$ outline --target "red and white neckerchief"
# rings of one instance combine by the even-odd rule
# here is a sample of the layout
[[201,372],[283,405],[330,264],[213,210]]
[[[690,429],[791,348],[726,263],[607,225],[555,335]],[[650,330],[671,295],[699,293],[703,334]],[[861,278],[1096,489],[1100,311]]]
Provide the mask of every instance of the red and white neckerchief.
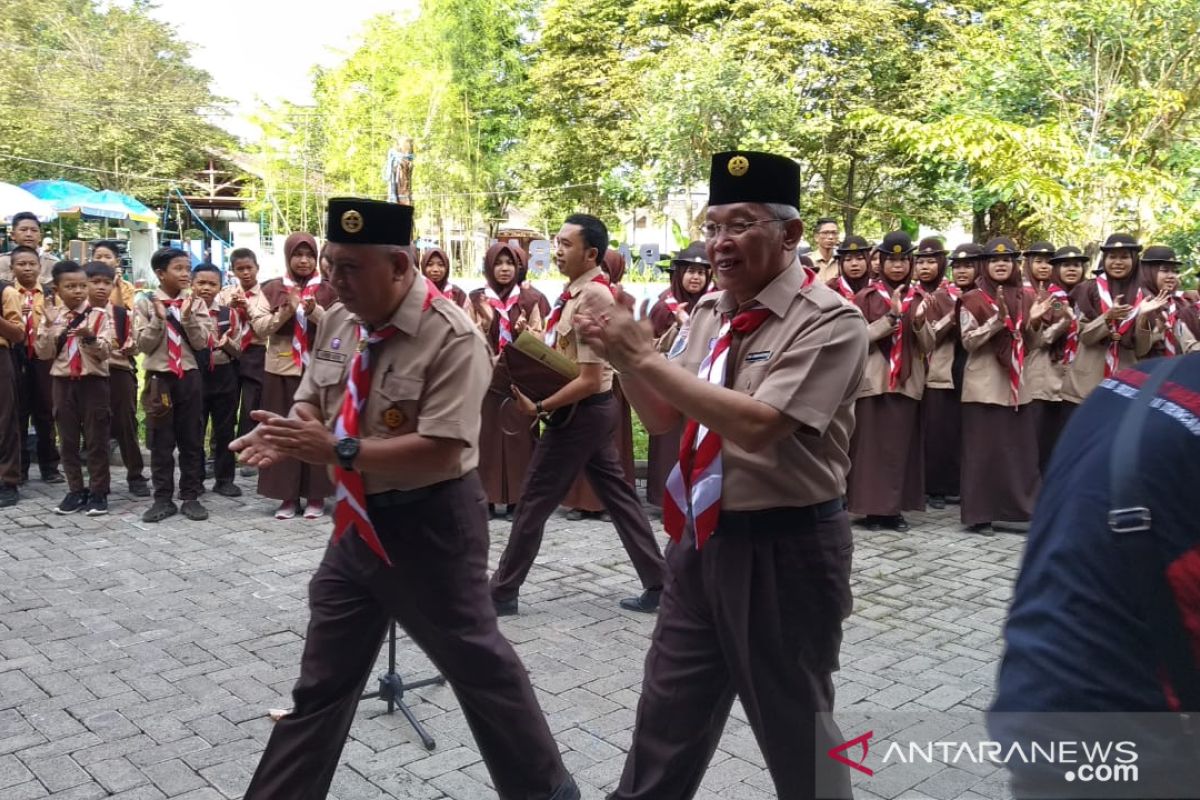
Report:
[[[66,347],[69,375],[70,379],[78,379],[82,376],[83,368],[82,354],[78,335],[67,336]],[[80,328],[87,323],[86,317],[91,313],[92,309],[86,302],[81,311],[69,311],[68,323],[81,316],[85,318],[84,322],[80,324]],[[104,314],[101,310],[97,315],[93,323],[93,335],[98,335],[104,320]]]
[[283,278],[283,285],[289,289],[300,287],[300,301],[295,310],[291,352],[293,361],[296,367],[302,369],[306,368],[310,361],[307,321],[305,310],[305,301],[314,297],[321,283],[321,277],[319,273],[314,273],[302,287],[294,281],[287,274]]
[[837,289],[840,294],[848,300],[853,300],[856,294],[845,275],[839,272]]
[[[215,372],[215,356],[217,348],[217,339],[213,334],[219,332],[219,308],[215,307],[210,307],[209,314],[212,320],[212,324],[207,335],[207,348],[209,352],[208,367],[209,372]],[[232,328],[234,321],[231,309],[230,322],[230,327]]]
[[[182,378],[183,374],[182,347],[182,339],[180,331],[177,327],[167,323],[166,328],[168,368],[177,377]],[[184,302],[183,298],[162,300],[166,314],[182,325],[182,319],[180,310]]]
[[674,296],[673,293],[668,293],[663,299],[666,308],[672,315],[676,314],[681,304]]
[[36,334],[35,301],[37,296],[42,294],[41,286],[30,289],[22,287],[18,287],[22,302],[22,313],[24,325],[26,352],[30,359],[35,358],[35,340]]
[[[1020,307],[1015,321],[1007,312],[1004,318],[1005,329],[1009,332],[1011,345],[1009,362],[1010,396],[1012,407],[1016,410],[1019,406],[1019,393],[1025,357],[1025,347],[1023,339],[1023,307]],[[999,307],[995,299],[988,295],[986,291],[980,289],[983,296],[991,306],[993,311],[998,313]],[[1003,291],[1002,286],[998,291]]]
[[[715,531],[719,520],[722,493],[723,473],[720,435],[690,418],[686,423],[681,440],[679,461],[672,470],[666,482],[662,516],[665,530],[675,542],[680,542],[689,523],[693,526],[696,550],[701,549]],[[734,333],[750,335],[772,314],[767,308],[754,307],[725,318],[698,371],[698,376],[709,383],[721,387],[725,386],[728,355]],[[815,281],[816,273],[804,267],[805,275],[802,289]]]
[[[247,302],[246,312],[237,311],[237,317],[239,326],[244,326],[241,336],[240,347],[241,351],[245,352],[248,348],[254,344],[255,335],[252,327],[250,324],[249,303],[250,299],[254,297],[254,291],[245,291],[244,296]],[[234,325],[231,319],[231,327]]]
[[513,339],[512,322],[510,315],[511,310],[518,304],[520,297],[520,291],[519,287],[514,286],[510,291],[507,299],[501,299],[491,286],[487,285],[484,290],[484,299],[494,311],[497,317],[499,325],[499,337],[498,350],[503,351],[506,345],[512,343]]
[[952,298],[957,301],[962,297],[963,293],[962,289],[953,283],[947,280],[943,280],[939,288],[944,291]]
[[[577,296],[579,292],[572,293],[568,285],[556,300],[546,321],[546,330],[544,336],[544,343],[553,348],[557,341],[557,335],[556,327],[561,317],[565,304]],[[594,283],[599,283],[605,286],[611,287],[608,277],[601,272],[589,282]]]
[[1063,350],[1062,361],[1063,365],[1070,365],[1075,359],[1078,353],[1079,343],[1079,327],[1078,320],[1073,310],[1068,293],[1065,289],[1054,283],[1050,283],[1047,290],[1050,296],[1065,306],[1066,312],[1070,317],[1070,322],[1067,331]]
[[[906,316],[913,302],[920,292],[916,286],[909,285],[907,294],[901,301],[901,308],[896,330],[892,333],[889,355],[889,376],[888,385],[889,391],[893,391],[898,387],[903,361],[902,356],[903,338],[906,328]],[[892,305],[892,298],[885,285],[881,282],[875,282],[873,287],[883,299],[890,310]]]
[[1164,348],[1168,356],[1175,356],[1179,354],[1180,348],[1177,333],[1178,320],[1180,307],[1177,301],[1181,296],[1176,292],[1171,298],[1165,309],[1166,315],[1164,330]]
[[[1122,320],[1117,323],[1109,323],[1110,331],[1112,336],[1106,350],[1104,373],[1105,378],[1111,377],[1118,371],[1120,340],[1126,336],[1134,326],[1143,297],[1140,287],[1132,304],[1129,314]],[[1096,278],[1096,285],[1099,293],[1101,314],[1106,314],[1114,305],[1109,286],[1108,277],[1105,273]]]
[[[351,363],[341,410],[335,423],[334,432],[337,439],[360,437],[361,431],[361,418],[370,392],[372,359],[371,347],[385,341],[400,331],[392,324],[371,332],[363,325],[358,326],[358,349]],[[333,541],[335,545],[352,525],[358,535],[377,556],[390,567],[391,562],[367,513],[365,487],[362,474],[355,470],[347,470],[338,465],[333,473],[336,486]],[[422,312],[428,311],[435,299],[443,296],[434,284],[426,278],[426,296],[423,301]]]

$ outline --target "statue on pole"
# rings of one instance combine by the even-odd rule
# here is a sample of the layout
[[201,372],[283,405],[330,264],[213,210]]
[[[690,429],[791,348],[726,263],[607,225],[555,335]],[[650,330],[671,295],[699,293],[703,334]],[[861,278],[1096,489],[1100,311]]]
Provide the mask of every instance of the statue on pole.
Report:
[[395,146],[389,149],[383,176],[388,188],[388,202],[412,206],[412,172],[415,156],[413,139],[407,136],[397,137]]

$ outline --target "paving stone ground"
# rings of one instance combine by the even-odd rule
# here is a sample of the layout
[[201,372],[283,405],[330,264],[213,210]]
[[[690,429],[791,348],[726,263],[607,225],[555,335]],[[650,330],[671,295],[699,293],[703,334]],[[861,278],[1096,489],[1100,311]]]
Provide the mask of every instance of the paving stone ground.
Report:
[[[297,671],[307,617],[305,586],[329,536],[330,520],[275,522],[270,502],[252,495],[252,481],[240,480],[248,496],[238,501],[206,495],[212,519],[198,524],[177,517],[156,526],[140,522],[145,503],[114,492],[108,518],[58,517],[51,510],[62,492],[33,480],[18,507],[0,512],[0,800],[97,798],[217,800],[242,796],[269,733],[268,707],[286,706]],[[962,533],[954,509],[909,516],[914,528],[905,534],[856,530],[855,611],[847,626],[837,684],[839,709],[971,712],[985,708],[991,697],[1003,622],[1023,538],[1007,533],[988,538]],[[616,601],[637,591],[637,580],[608,522],[570,522],[558,515],[550,521],[537,565],[522,593],[522,615],[501,622],[525,663],[559,745],[587,800],[601,800],[618,778],[631,735],[652,618],[620,610]],[[406,698],[437,740],[436,751],[426,752],[400,714],[388,716],[377,700],[361,705],[330,795],[337,800],[384,798],[479,800],[496,797],[450,688],[431,686]],[[698,796],[702,800],[765,800],[775,796],[754,739],[737,706]],[[1001,798],[1008,794],[1001,776],[947,768],[936,775],[895,770],[887,780],[855,791],[857,797]],[[408,642],[401,640],[399,670],[409,679],[430,674],[429,662]],[[493,566],[508,535],[507,523],[492,524]]]

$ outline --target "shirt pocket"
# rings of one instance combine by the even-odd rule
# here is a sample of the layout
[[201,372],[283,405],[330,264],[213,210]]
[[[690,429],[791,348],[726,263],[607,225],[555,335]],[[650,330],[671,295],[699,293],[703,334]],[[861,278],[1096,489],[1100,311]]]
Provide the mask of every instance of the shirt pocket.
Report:
[[344,393],[345,366],[336,363],[314,360],[309,367],[313,382],[317,388],[322,409],[328,414],[337,415],[341,408],[341,399]]
[[753,395],[761,385],[768,374],[771,365],[770,360],[756,363],[745,363],[741,364],[734,379],[730,385],[730,387],[744,394]]
[[380,382],[377,395],[371,399],[371,415],[370,424],[372,435],[387,438],[415,432],[417,427],[421,396],[424,386],[423,380],[389,371]]

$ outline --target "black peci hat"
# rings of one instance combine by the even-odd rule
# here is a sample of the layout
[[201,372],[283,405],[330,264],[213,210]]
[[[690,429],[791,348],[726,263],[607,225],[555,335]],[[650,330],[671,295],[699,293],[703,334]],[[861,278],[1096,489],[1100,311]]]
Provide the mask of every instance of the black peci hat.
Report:
[[903,231],[893,231],[886,234],[876,248],[885,257],[891,255],[911,255],[914,249],[911,239],[907,233]]
[[966,262],[981,258],[983,254],[983,250],[981,246],[972,242],[961,244],[952,251],[950,257],[952,261],[961,261]]
[[781,204],[799,208],[800,188],[800,168],[792,158],[766,153],[740,150],[713,154],[711,164],[709,206],[715,206],[739,203],[766,203]]
[[1171,247],[1158,245],[1146,248],[1141,257],[1141,263],[1152,266],[1173,266],[1177,268],[1182,264],[1176,257],[1175,251]]
[[926,237],[920,241],[917,247],[916,254],[918,257],[923,256],[932,256],[947,255],[949,252],[945,249],[943,241],[937,237]]
[[1030,245],[1023,253],[1026,257],[1040,255],[1051,257],[1055,254],[1055,249],[1052,243],[1044,241],[1038,241]]
[[1052,264],[1057,264],[1075,261],[1081,261],[1086,262],[1090,260],[1086,254],[1079,248],[1074,246],[1064,246],[1056,250],[1053,256],[1050,260]]
[[835,252],[836,257],[843,257],[850,254],[860,253],[867,256],[871,248],[870,243],[863,237],[856,235],[851,235],[846,238],[838,247]]
[[389,202],[358,198],[330,198],[327,208],[327,241],[348,244],[391,245],[406,246],[412,243],[413,207]]
[[1139,253],[1143,248],[1132,235],[1121,233],[1115,233],[1110,235],[1104,244],[1100,245],[1100,250],[1107,252],[1115,250],[1132,250]]
[[687,266],[697,265],[707,268],[711,266],[706,253],[706,248],[703,242],[696,241],[690,243],[687,247],[676,253],[671,257],[667,268],[672,270],[677,266],[683,266],[686,270]]
[[1014,258],[1021,252],[1012,239],[1008,237],[997,237],[988,241],[983,248],[983,255],[988,257],[999,256],[1010,256]]

